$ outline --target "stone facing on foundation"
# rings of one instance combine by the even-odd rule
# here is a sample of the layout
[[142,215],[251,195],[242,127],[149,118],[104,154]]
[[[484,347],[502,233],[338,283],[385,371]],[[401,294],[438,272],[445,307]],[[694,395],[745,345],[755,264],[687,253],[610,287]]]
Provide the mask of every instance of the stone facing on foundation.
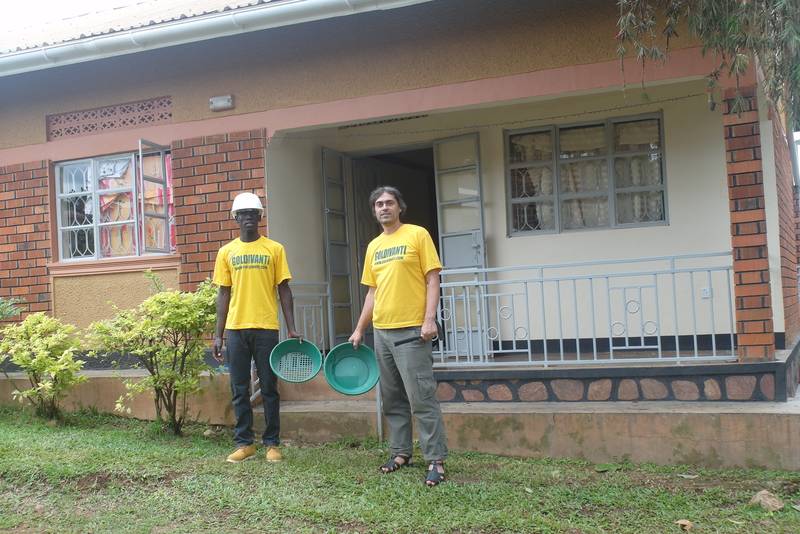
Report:
[[676,380],[672,382],[672,390],[674,395],[677,400],[692,401],[700,400],[700,388],[695,382],[687,380]]
[[435,375],[438,382],[437,398],[442,402],[557,402],[672,401],[700,402],[733,401],[749,402],[768,401],[784,402],[799,393],[800,371],[800,343],[796,343],[784,361],[662,366],[658,367],[556,368],[458,370],[452,369],[435,369]]
[[589,401],[593,402],[626,401],[775,401],[775,373],[754,373],[742,375],[654,377],[550,379],[470,380],[439,381],[436,397],[442,402],[566,402]]

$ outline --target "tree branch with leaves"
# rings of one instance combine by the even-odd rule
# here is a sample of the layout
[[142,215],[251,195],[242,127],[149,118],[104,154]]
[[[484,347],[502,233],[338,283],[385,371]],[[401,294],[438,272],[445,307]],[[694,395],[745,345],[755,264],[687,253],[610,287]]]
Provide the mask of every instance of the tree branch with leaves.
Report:
[[[678,28],[686,27],[692,36],[699,40],[704,55],[712,54],[717,60],[716,67],[707,75],[710,102],[722,76],[729,76],[735,80],[737,88],[752,66],[763,76],[762,88],[773,107],[784,112],[787,119],[787,132],[800,127],[800,0],[618,0],[620,14],[618,22],[618,53],[622,62],[631,52],[643,66],[649,61],[664,61],[669,54],[670,41],[678,36]],[[734,101],[732,112],[740,112],[744,107],[744,100],[739,93]]]

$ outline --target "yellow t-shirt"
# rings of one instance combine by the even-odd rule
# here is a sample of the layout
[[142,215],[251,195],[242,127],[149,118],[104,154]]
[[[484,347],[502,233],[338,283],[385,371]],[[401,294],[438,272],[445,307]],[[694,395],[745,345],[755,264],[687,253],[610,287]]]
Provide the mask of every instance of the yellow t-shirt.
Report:
[[279,243],[262,236],[254,242],[243,242],[238,238],[220,248],[216,258],[213,281],[216,285],[232,287],[232,292],[225,329],[246,329],[250,328],[279,329],[276,288],[280,283],[291,278],[284,247]]
[[373,324],[376,328],[385,329],[400,328],[423,325],[425,312],[426,288],[425,275],[430,271],[442,267],[430,235],[424,228],[410,224],[403,224],[391,235],[382,234],[371,241],[367,248],[361,283],[376,288],[373,315]]

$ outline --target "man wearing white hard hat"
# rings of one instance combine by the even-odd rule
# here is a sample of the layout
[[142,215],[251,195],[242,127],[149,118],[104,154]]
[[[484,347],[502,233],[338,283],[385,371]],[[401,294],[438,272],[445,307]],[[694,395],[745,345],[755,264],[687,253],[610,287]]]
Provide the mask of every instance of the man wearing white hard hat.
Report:
[[267,449],[266,460],[274,462],[281,461],[280,442],[279,396],[276,377],[269,364],[269,355],[279,340],[279,324],[277,301],[279,295],[289,337],[301,338],[295,329],[293,313],[293,298],[289,283],[291,277],[284,248],[281,244],[259,234],[259,226],[264,210],[258,195],[246,192],[237,195],[233,201],[232,214],[240,229],[240,237],[221,247],[216,258],[213,281],[218,286],[216,331],[213,346],[214,355],[221,363],[223,344],[227,349],[233,405],[236,422],[233,436],[237,449],[227,457],[227,461],[237,463],[254,457],[256,453],[253,429],[253,414],[250,398],[251,361],[255,361],[264,409],[266,427],[261,440]]

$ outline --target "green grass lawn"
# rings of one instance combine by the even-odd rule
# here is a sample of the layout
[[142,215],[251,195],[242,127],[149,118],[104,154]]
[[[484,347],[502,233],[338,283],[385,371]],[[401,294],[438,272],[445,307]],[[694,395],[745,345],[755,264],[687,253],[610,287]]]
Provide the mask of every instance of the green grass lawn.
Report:
[[[434,489],[423,487],[424,467],[421,463],[393,474],[381,475],[376,469],[388,454],[378,442],[344,441],[323,446],[292,444],[284,448],[285,462],[268,464],[260,453],[258,459],[235,465],[223,461],[231,446],[229,431],[204,438],[205,426],[188,427],[186,437],[178,438],[160,432],[154,424],[101,415],[70,415],[62,425],[49,425],[18,410],[0,409],[0,532],[427,532],[487,532],[644,533],[681,532],[676,520],[687,519],[695,523],[690,532],[800,532],[800,512],[791,507],[800,501],[800,473],[754,470],[720,470],[623,464],[599,466],[579,460],[529,460],[460,452],[453,453],[447,463],[449,481]],[[759,489],[768,489],[786,500],[785,509],[771,514],[747,503]]]

